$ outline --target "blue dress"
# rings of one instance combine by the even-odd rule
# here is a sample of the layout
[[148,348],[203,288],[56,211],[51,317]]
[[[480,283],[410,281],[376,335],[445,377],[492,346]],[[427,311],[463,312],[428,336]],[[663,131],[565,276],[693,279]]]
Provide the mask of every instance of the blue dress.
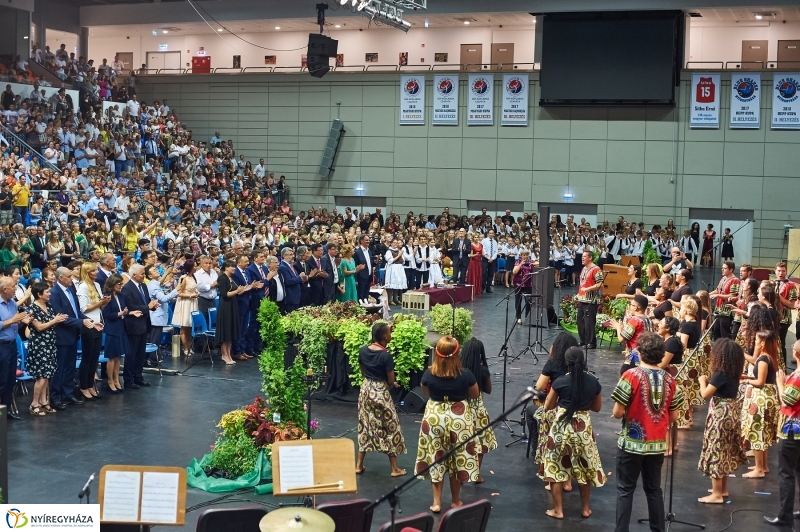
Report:
[[121,293],[111,297],[110,302],[103,308],[102,313],[104,324],[105,341],[104,356],[109,359],[124,356],[131,352],[127,334],[124,325],[124,317],[118,316],[118,313],[126,307],[125,298]]

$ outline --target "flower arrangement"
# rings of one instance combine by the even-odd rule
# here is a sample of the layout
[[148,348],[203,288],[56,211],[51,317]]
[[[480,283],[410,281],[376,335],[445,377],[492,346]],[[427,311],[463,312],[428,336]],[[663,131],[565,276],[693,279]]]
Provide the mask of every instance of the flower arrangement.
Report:
[[[611,296],[605,295],[601,299],[599,304],[595,322],[596,334],[606,339],[612,339],[616,338],[616,333],[614,329],[604,325],[611,319],[621,320],[624,316],[628,301],[627,299],[617,299]],[[560,304],[560,309],[562,313],[562,326],[567,330],[573,333],[577,332],[578,303],[575,295],[571,294],[562,297]]]
[[456,308],[455,317],[455,328],[453,322],[453,308],[451,304],[437,304],[432,307],[430,311],[431,326],[433,330],[440,334],[454,336],[462,346],[472,336],[473,324],[472,311],[464,308]]

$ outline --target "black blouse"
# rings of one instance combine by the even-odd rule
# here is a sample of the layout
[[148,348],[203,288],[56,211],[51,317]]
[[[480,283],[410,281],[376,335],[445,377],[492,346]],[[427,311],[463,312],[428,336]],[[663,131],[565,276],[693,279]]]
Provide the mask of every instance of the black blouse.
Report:
[[387,381],[388,373],[395,368],[393,359],[390,353],[385,350],[373,350],[368,346],[363,346],[359,353],[359,363],[363,369],[363,376],[368,379],[376,381]]
[[634,279],[633,281],[629,281],[626,287],[625,291],[626,295],[635,295],[637,287],[640,291],[643,286],[641,279]]
[[431,400],[438,401],[447,401],[454,402],[464,400],[468,398],[468,389],[477,383],[476,378],[470,370],[466,369],[462,369],[462,373],[458,376],[454,378],[445,378],[437,377],[431,374],[430,369],[425,371],[421,380],[421,384],[427,387]]

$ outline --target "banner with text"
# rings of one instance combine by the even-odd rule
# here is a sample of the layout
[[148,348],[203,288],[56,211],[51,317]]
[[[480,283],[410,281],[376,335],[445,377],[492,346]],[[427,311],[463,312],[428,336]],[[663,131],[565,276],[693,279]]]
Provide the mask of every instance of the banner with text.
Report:
[[401,88],[400,93],[400,110],[399,123],[402,125],[424,125],[425,121],[425,76],[417,75],[402,75],[400,84]]
[[771,128],[780,129],[800,129],[800,73],[779,73],[775,72],[773,86],[772,113]]
[[438,75],[434,76],[433,91],[433,118],[432,123],[435,125],[458,125],[459,85],[459,78],[457,74],[454,75]]
[[493,98],[494,76],[485,74],[471,74],[468,78],[468,88],[467,125],[493,125]]
[[503,79],[502,117],[501,121],[501,125],[510,126],[528,126],[528,120],[529,79],[527,75],[511,74],[504,74]]
[[761,77],[761,73],[754,73],[750,74],[731,74],[731,81],[730,128],[747,128],[758,129],[760,126],[760,99]]
[[718,128],[720,124],[720,90],[721,86],[719,74],[692,74],[691,94],[690,127],[695,128]]

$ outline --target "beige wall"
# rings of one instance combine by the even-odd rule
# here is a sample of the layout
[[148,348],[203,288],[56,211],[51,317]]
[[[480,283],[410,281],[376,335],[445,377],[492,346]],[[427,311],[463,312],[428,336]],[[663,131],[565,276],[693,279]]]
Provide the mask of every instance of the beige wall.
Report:
[[[565,191],[574,193],[573,202],[598,204],[598,219],[613,219],[618,215],[650,225],[674,217],[678,227],[687,227],[689,208],[752,209],[755,213],[753,263],[771,264],[784,253],[783,224],[800,216],[800,131],[769,130],[770,94],[762,96],[762,124],[760,130],[731,130],[728,126],[729,74],[723,73],[721,129],[715,130],[690,130],[687,125],[687,74],[682,82],[679,108],[543,108],[538,106],[538,74],[531,73],[530,121],[528,127],[465,127],[466,76],[462,74],[460,126],[398,126],[399,79],[397,74],[330,74],[319,81],[306,75],[154,76],[139,79],[139,99],[167,98],[198,139],[208,140],[216,129],[251,161],[264,156],[271,171],[288,176],[294,203],[305,209],[309,204],[333,206],[335,195],[353,196],[357,185],[362,182],[367,196],[385,196],[390,210],[437,213],[445,206],[464,212],[468,200],[524,201],[527,211],[535,210],[538,202],[562,202]],[[316,175],[330,123],[340,112],[346,131],[336,163],[336,173],[328,180]],[[428,74],[426,121],[430,124],[432,75]],[[769,87],[773,73],[763,72],[763,87]]]
[[[800,39],[800,21],[793,21],[784,23],[780,21],[752,21],[735,24],[703,21],[703,19],[690,19],[690,44],[686,61],[695,63],[710,62],[734,62],[741,61],[742,40],[768,40],[768,60],[773,61],[777,60],[778,40],[795,40]],[[694,64],[689,67],[696,68],[717,68],[712,65]]]

